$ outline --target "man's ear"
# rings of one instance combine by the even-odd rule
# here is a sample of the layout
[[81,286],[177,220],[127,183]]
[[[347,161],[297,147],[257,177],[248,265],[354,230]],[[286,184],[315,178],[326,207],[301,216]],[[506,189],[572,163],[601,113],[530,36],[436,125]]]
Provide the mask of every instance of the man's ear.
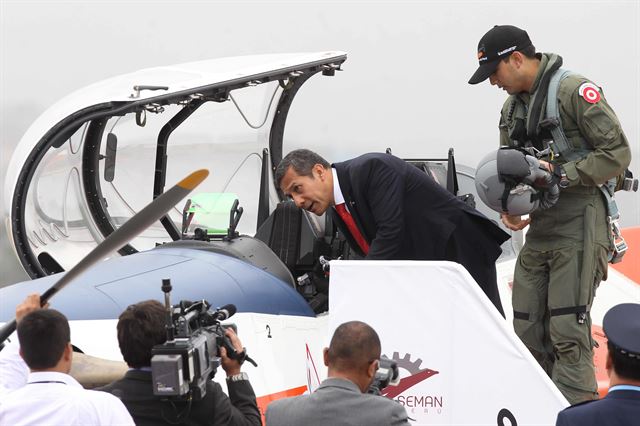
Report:
[[370,362],[368,366],[367,373],[367,377],[372,380],[375,375],[378,368],[379,362],[378,360],[373,360],[375,361]]
[[514,51],[509,57],[509,61],[511,61],[513,66],[517,68],[521,67],[524,61],[524,56],[521,52],[517,51]]
[[324,365],[328,367],[329,365],[329,350],[328,348],[324,348],[323,353]]
[[610,351],[607,351],[607,354],[605,363],[605,367],[608,373],[610,374],[611,371],[613,371],[613,365],[612,356]]
[[66,361],[71,361],[73,356],[73,348],[71,343],[69,342],[65,348],[64,353],[63,351],[63,356]]
[[315,164],[313,167],[314,175],[317,175],[319,179],[324,180],[326,172],[326,169],[320,164]]

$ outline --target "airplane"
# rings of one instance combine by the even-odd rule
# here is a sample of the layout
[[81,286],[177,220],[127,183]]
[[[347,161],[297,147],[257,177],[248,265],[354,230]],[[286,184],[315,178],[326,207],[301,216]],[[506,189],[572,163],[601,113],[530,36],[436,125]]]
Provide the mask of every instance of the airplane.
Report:
[[[206,300],[217,306],[234,303],[239,311],[233,318],[243,341],[261,368],[250,370],[261,410],[274,399],[312,391],[326,373],[319,364],[331,322],[329,283],[326,264],[331,260],[354,258],[328,218],[319,218],[299,209],[273,185],[273,171],[283,156],[287,122],[294,99],[304,83],[316,76],[332,77],[341,71],[348,54],[333,50],[328,52],[233,57],[143,70],[102,81],[75,92],[45,111],[29,128],[14,152],[6,178],[5,205],[10,207],[7,229],[21,264],[32,279],[0,289],[0,321],[12,320],[14,307],[29,293],[43,293],[94,249],[183,176],[195,169],[211,169],[210,176],[184,204],[176,204],[164,217],[119,248],[118,254],[91,267],[50,301],[71,320],[74,346],[86,354],[117,362],[122,367],[114,329],[117,317],[129,304],[148,299],[161,299],[161,280],[171,279],[173,300]],[[601,285],[592,314],[596,339],[603,343],[602,317],[608,308],[623,301],[640,301],[637,266],[640,227],[623,230],[630,246],[624,262],[611,269],[609,280]],[[452,150],[443,158],[407,159],[467,201],[473,203],[474,169],[455,163]],[[522,233],[513,233],[497,263],[500,295],[504,306],[510,307],[510,288],[516,256],[522,244]],[[602,393],[606,389],[601,346],[595,357]],[[498,215],[479,202],[475,206],[490,218]],[[82,383],[93,386],[102,379],[86,376]],[[391,356],[408,370],[404,357]]]

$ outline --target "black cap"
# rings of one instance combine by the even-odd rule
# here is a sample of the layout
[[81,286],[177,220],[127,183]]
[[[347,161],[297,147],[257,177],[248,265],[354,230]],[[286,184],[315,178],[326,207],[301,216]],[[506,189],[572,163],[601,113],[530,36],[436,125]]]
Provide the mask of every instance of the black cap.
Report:
[[631,357],[640,358],[640,304],[634,303],[624,303],[612,307],[605,315],[603,321],[603,328],[609,342],[613,344],[617,350],[623,354]]
[[478,45],[478,53],[479,67],[470,79],[468,84],[477,84],[487,79],[490,75],[494,73],[498,65],[498,61],[508,56],[515,51],[518,51],[533,45],[526,31],[510,25],[496,25],[481,38]]

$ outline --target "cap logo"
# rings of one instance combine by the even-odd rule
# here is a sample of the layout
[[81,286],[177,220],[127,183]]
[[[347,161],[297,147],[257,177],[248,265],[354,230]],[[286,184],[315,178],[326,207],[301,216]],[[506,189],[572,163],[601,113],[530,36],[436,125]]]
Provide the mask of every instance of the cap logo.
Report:
[[484,45],[480,45],[478,49],[477,57],[480,63],[481,63],[487,60],[488,59],[485,55],[485,47]]
[[500,56],[506,53],[508,53],[515,50],[517,46],[515,45],[501,51],[497,52],[497,55]]

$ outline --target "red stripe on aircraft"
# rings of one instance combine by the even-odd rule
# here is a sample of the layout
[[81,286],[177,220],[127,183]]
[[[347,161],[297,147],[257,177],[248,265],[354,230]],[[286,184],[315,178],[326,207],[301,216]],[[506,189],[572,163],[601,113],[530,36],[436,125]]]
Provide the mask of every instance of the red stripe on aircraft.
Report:
[[303,394],[307,390],[307,386],[306,385],[297,387],[267,395],[262,396],[257,398],[257,404],[262,417],[262,424],[266,424],[265,415],[268,404],[276,400],[283,398],[298,396]]

